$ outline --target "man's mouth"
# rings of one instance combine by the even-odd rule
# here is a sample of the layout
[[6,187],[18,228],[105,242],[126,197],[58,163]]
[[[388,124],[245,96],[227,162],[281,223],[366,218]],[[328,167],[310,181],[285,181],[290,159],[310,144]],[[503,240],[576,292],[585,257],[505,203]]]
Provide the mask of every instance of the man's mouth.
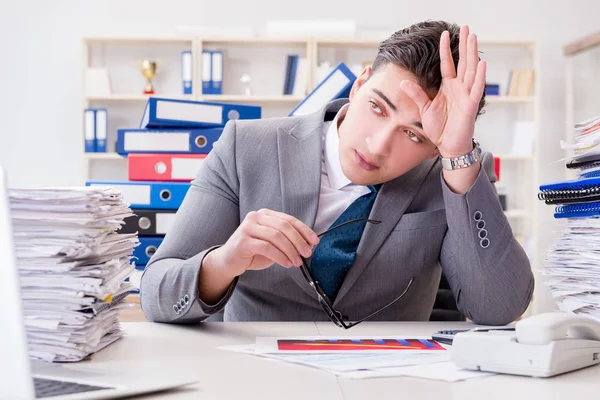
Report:
[[375,163],[369,160],[359,152],[355,150],[355,160],[358,165],[362,168],[366,170],[371,171],[376,169],[380,167]]

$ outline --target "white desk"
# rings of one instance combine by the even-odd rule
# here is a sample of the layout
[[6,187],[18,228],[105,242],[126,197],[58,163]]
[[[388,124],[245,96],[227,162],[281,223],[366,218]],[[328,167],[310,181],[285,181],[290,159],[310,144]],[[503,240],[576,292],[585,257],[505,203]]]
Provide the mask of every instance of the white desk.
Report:
[[328,322],[310,323],[206,323],[194,326],[183,326],[138,322],[122,324],[128,335],[94,356],[93,361],[82,363],[92,368],[113,367],[131,370],[154,363],[161,363],[166,374],[183,374],[196,376],[200,383],[173,392],[157,394],[143,398],[162,399],[325,399],[441,399],[445,400],[520,399],[568,400],[597,398],[600,391],[600,365],[548,379],[498,375],[453,383],[422,379],[401,377],[353,380],[338,377],[330,373],[311,368],[229,351],[219,350],[216,346],[254,343],[256,336],[353,335],[428,335],[440,329],[456,329],[471,325],[464,323],[364,323],[345,331]]

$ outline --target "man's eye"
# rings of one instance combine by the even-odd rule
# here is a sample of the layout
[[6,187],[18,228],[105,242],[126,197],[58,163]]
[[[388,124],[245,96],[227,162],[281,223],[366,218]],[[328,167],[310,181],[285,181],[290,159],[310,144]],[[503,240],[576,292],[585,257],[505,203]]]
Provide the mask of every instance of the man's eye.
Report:
[[415,134],[411,131],[406,131],[407,134],[410,139],[415,142],[421,144],[422,142],[422,140]]
[[369,101],[371,107],[375,112],[380,113],[382,112],[380,108],[374,101],[370,100]]

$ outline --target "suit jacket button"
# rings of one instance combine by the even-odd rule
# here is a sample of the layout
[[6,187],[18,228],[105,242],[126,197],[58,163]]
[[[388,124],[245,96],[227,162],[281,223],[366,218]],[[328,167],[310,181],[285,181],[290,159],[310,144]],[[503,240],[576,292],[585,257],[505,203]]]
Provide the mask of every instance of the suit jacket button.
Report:
[[490,243],[489,239],[487,238],[482,238],[480,242],[480,246],[483,248],[485,248],[489,247]]
[[478,221],[482,219],[482,213],[479,211],[475,211],[473,216],[476,222],[477,221]]

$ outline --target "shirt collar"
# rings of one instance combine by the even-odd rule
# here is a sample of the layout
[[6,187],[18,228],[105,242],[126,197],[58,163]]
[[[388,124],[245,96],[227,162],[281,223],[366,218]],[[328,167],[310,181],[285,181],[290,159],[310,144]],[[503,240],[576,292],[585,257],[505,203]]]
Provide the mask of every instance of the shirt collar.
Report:
[[330,186],[333,189],[339,190],[352,183],[345,175],[341,167],[339,148],[339,140],[338,123],[340,116],[344,116],[349,104],[345,104],[339,111],[331,123],[326,133],[325,142],[325,164],[329,180]]

